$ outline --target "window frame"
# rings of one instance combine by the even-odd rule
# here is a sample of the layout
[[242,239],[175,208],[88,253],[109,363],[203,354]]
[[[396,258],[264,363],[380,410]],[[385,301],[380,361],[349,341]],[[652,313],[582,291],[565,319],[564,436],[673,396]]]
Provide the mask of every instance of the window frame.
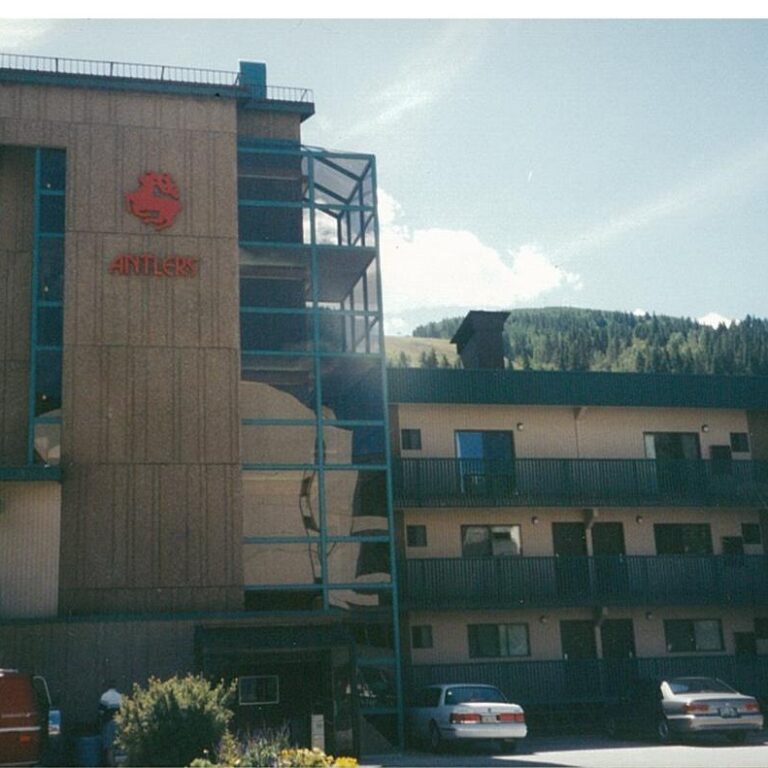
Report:
[[[671,654],[694,653],[723,653],[725,650],[722,620],[717,618],[702,618],[698,619],[668,619],[664,620],[664,627],[665,645],[667,652]],[[703,648],[697,647],[697,641],[696,624],[711,623],[715,623],[718,631],[719,646],[716,648]],[[670,632],[675,624],[682,636],[682,625],[691,625],[688,633],[688,637],[692,642],[692,647],[681,648],[673,649],[670,640]]]
[[[469,523],[460,525],[460,542],[462,558],[483,557],[497,558],[512,557],[520,557],[523,555],[522,532],[522,527],[519,523],[491,524],[481,524]],[[465,539],[466,533],[469,529],[485,529],[487,536],[487,542],[489,546],[489,552],[485,554],[465,554],[465,548],[466,544]],[[514,535],[510,536],[510,541],[515,542],[517,546],[518,551],[508,553],[494,552],[494,529],[502,529],[507,528],[512,531],[517,530],[516,542]]]
[[[409,548],[426,548],[428,544],[427,528],[426,525],[420,524],[413,524],[411,525],[406,525],[406,546]],[[422,540],[418,538],[418,542],[414,543],[411,534],[415,534],[418,532],[423,534],[423,543],[417,543]]]
[[[467,624],[468,655],[470,659],[517,658],[527,658],[531,656],[530,633],[529,624],[524,622],[506,622],[502,623],[489,623]],[[509,632],[511,628],[522,628],[525,636],[525,653],[510,653]],[[477,637],[481,630],[486,630],[495,628],[496,653],[485,653],[480,647],[488,640]],[[505,639],[501,636],[506,634]]]
[[730,445],[732,453],[750,453],[751,450],[749,436],[749,432],[730,432]]
[[401,428],[400,433],[400,440],[401,450],[416,451],[422,450],[422,437],[420,428]]
[[428,624],[411,625],[411,648],[415,650],[422,650],[434,648],[434,641],[432,625]]

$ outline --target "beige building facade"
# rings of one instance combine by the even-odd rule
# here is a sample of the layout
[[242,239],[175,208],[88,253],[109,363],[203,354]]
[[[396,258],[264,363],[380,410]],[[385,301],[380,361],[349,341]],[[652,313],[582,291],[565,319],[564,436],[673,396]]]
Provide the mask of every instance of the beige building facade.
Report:
[[469,313],[455,338],[464,359],[464,370],[391,370],[389,380],[394,487],[406,675],[411,686],[448,680],[474,680],[496,684],[531,709],[568,707],[578,703],[609,705],[633,679],[664,674],[716,674],[762,697],[768,694],[768,560],[765,550],[768,494],[764,444],[766,383],[758,380],[642,374],[555,373],[502,370],[498,339],[487,339],[493,321],[501,334],[502,313]]

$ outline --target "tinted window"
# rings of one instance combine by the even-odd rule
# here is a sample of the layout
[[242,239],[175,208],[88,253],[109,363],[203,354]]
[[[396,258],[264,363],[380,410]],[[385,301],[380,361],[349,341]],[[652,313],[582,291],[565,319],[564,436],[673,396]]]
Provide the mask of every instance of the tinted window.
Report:
[[447,689],[445,695],[445,705],[452,705],[467,702],[487,702],[502,703],[508,701],[503,693],[494,687],[488,686],[460,686]]

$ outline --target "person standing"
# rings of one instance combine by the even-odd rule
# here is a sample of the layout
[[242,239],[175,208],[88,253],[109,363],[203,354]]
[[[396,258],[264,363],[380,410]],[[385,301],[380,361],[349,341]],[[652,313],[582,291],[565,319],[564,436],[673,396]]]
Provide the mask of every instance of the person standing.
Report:
[[116,724],[114,719],[121,706],[122,696],[117,689],[114,681],[108,681],[106,689],[100,698],[99,707],[99,714],[101,727],[102,753],[105,766],[115,766],[114,744],[116,735]]

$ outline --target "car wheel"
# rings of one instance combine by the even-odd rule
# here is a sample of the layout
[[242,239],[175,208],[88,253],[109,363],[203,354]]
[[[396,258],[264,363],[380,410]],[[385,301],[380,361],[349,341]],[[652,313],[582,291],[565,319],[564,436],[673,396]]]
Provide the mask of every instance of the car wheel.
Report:
[[440,753],[443,749],[443,741],[438,726],[433,721],[430,725],[429,738],[429,742],[430,748],[433,753]]
[[730,742],[734,744],[744,744],[746,740],[747,733],[742,731],[740,732],[735,732],[727,734],[727,737]]
[[516,752],[518,744],[517,739],[501,739],[497,741],[497,744],[499,751],[509,754]]
[[668,721],[665,717],[661,717],[657,722],[656,727],[656,737],[659,743],[664,744],[669,744],[672,740],[672,735]]

